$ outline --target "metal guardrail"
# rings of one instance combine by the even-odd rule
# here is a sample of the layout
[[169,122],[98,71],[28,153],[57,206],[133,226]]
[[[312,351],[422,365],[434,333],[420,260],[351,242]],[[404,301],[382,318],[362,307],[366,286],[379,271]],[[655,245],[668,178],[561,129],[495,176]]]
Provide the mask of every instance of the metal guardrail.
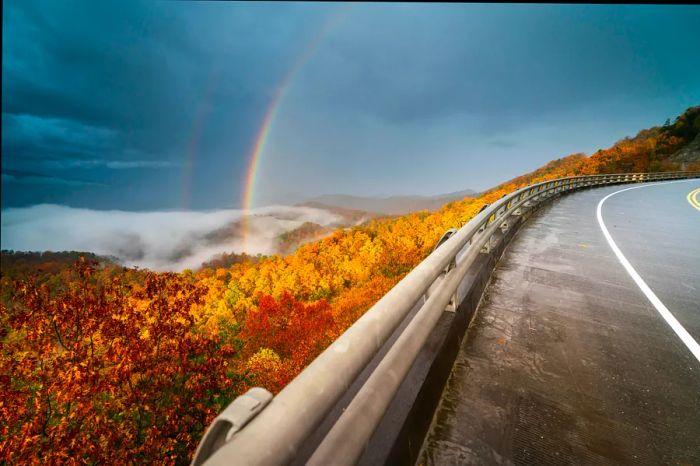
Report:
[[238,398],[217,417],[203,438],[192,462],[192,466],[247,465],[273,465],[286,464],[293,460],[303,443],[313,432],[419,300],[424,297],[424,303],[316,449],[308,463],[312,465],[353,464],[358,460],[398,389],[443,312],[457,306],[452,300],[460,283],[479,254],[491,246],[492,237],[498,230],[507,231],[511,217],[520,215],[554,195],[588,187],[616,184],[700,177],[700,172],[667,172],[599,175],[562,178],[530,185],[503,197],[483,210],[458,230],[445,235],[434,251],[373,306],[274,398],[265,389],[255,388]]

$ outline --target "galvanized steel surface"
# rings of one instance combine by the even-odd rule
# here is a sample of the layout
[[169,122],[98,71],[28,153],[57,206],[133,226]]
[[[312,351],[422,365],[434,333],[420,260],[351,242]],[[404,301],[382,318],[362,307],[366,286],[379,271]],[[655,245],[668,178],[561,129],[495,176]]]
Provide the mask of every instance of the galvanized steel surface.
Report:
[[601,175],[561,178],[524,187],[500,199],[483,210],[442,244],[383,297],[286,387],[252,420],[209,458],[201,458],[207,466],[236,464],[255,465],[276,465],[290,462],[306,438],[310,435],[416,303],[466,247],[466,251],[457,263],[431,291],[431,295],[398,340],[327,436],[311,460],[322,465],[332,458],[334,464],[352,464],[359,457],[406,373],[431,331],[432,327],[482,247],[488,247],[492,236],[500,227],[507,228],[508,218],[536,205],[553,195],[586,187],[624,183],[700,177],[700,173],[676,172],[670,173]]
[[[492,280],[459,351],[416,464],[427,466],[466,464],[513,465],[700,464],[700,365],[632,280],[608,244],[596,219],[596,206],[601,199],[623,187],[610,187],[576,193],[554,202],[534,214],[512,240],[492,275]],[[605,204],[603,215],[611,234],[631,263],[688,331],[700,341],[700,215],[685,199],[687,193],[700,184],[700,180],[667,184],[655,183],[616,195]]]

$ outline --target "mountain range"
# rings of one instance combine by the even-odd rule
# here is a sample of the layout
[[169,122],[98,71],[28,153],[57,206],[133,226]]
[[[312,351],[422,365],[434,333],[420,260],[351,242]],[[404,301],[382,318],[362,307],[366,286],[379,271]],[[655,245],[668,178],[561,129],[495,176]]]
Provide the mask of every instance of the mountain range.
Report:
[[399,215],[422,210],[434,210],[453,200],[460,200],[466,197],[473,197],[477,195],[476,191],[469,189],[432,196],[421,196],[413,195],[382,197],[370,197],[339,194],[324,195],[312,198],[299,205],[321,208],[337,207],[387,215]]

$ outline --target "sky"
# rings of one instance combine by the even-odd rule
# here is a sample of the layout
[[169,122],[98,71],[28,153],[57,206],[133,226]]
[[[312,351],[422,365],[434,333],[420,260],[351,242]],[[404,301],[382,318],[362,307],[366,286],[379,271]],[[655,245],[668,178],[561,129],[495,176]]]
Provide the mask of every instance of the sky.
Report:
[[[243,207],[245,191],[250,193],[250,207],[292,203],[323,194],[382,196],[406,194],[431,195],[467,189],[482,190],[573,152],[591,153],[645,127],[659,125],[700,101],[700,6],[275,3],[129,1],[119,2],[7,0],[3,2],[2,83],[2,208],[29,208],[43,203],[78,209],[137,212],[236,209]],[[252,156],[258,154],[254,178],[249,177]]]

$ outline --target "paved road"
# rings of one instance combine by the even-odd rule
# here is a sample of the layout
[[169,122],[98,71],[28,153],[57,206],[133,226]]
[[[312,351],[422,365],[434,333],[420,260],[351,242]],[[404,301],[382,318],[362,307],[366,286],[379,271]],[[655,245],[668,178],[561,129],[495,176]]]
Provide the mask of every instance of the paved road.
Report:
[[[420,464],[700,464],[700,362],[639,287],[606,240],[596,214],[601,199],[627,186],[617,186],[590,190],[566,196],[535,214],[512,242],[498,266],[464,341],[422,451]],[[700,185],[698,180],[650,185],[612,195],[601,206],[601,218],[619,252],[694,341],[700,341],[700,214],[685,197]]]
[[688,199],[688,194],[700,186],[700,179],[680,182],[659,184],[632,188],[615,194],[606,200],[601,208],[602,219],[615,243],[633,268],[685,329],[690,333],[694,340],[700,341],[700,212]]

